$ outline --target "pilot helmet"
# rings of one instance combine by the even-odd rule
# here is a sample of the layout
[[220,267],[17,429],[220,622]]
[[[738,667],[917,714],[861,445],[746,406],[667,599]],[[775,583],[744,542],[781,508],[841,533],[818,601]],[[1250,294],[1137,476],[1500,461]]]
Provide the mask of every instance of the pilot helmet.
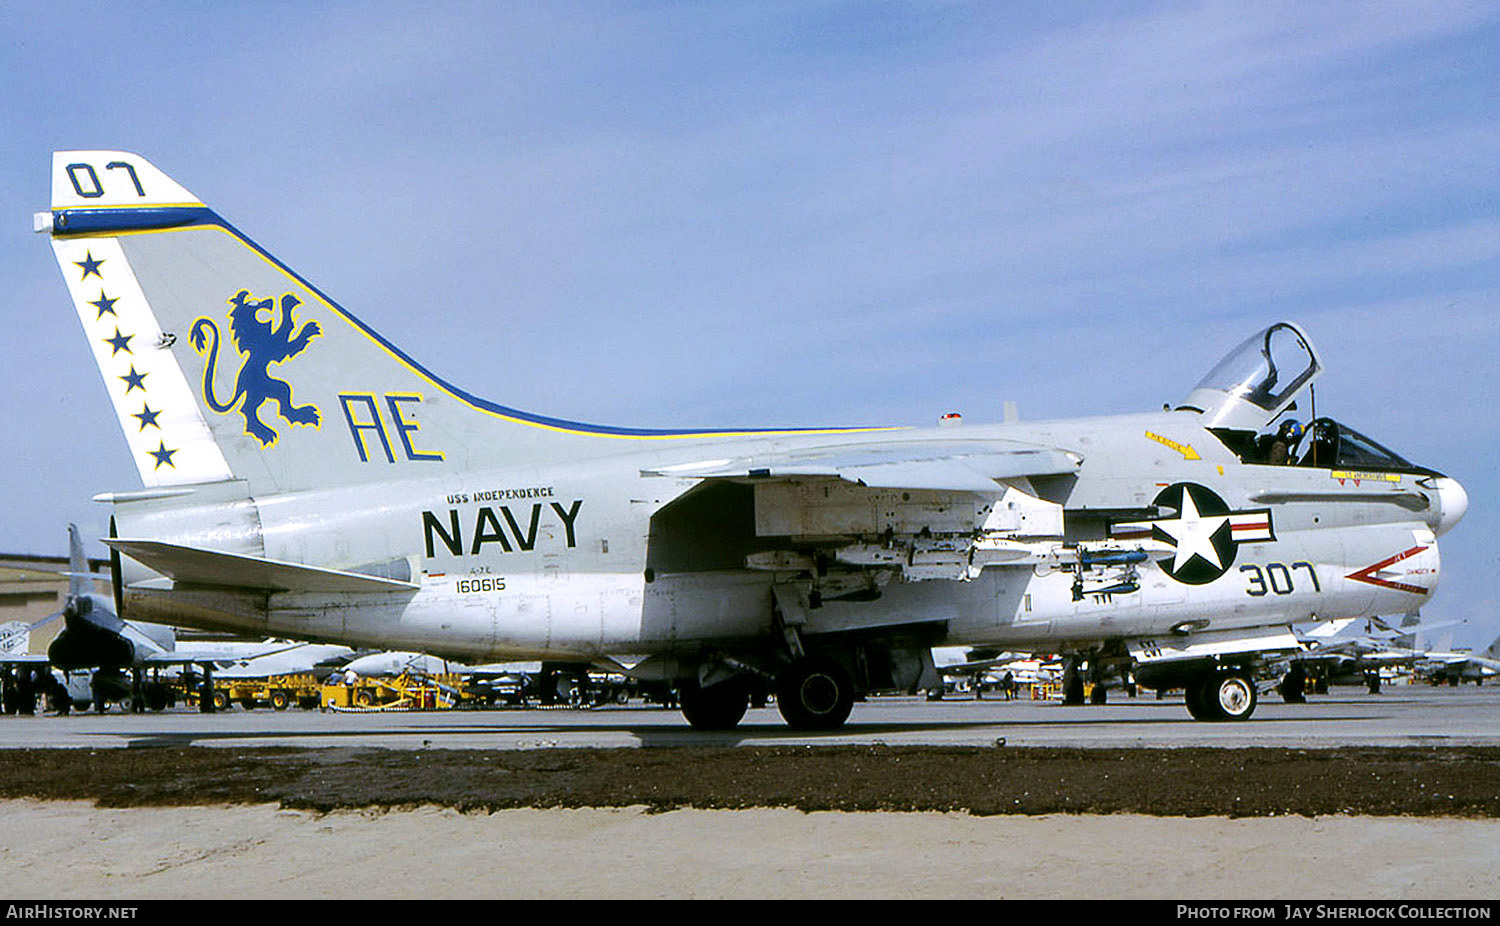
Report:
[[1303,436],[1304,430],[1302,425],[1297,420],[1286,420],[1281,426],[1279,430],[1279,436],[1287,441],[1295,443]]

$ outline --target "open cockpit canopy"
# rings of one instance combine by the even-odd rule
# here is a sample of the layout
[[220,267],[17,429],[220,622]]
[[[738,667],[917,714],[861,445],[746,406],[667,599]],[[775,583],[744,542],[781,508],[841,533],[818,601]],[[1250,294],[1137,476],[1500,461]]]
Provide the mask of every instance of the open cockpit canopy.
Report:
[[1298,326],[1289,322],[1281,322],[1262,330],[1241,343],[1214,367],[1197,385],[1180,408],[1201,412],[1204,427],[1238,430],[1259,430],[1271,424],[1322,371],[1323,367],[1310,340]]

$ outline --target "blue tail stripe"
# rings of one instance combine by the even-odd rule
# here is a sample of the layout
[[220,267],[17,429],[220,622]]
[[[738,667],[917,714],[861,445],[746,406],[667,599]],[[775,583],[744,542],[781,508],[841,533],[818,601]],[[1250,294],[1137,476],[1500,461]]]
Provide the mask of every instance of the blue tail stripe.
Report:
[[679,437],[760,434],[794,434],[885,430],[889,428],[850,427],[725,429],[643,429],[596,425],[528,413],[477,397],[449,383],[422,365],[209,208],[208,207],[143,207],[87,209],[63,209],[54,211],[54,233],[58,236],[162,230],[214,226],[222,228],[325,302],[349,322],[416,371],[453,396],[478,409],[526,423],[591,435],[625,437]]

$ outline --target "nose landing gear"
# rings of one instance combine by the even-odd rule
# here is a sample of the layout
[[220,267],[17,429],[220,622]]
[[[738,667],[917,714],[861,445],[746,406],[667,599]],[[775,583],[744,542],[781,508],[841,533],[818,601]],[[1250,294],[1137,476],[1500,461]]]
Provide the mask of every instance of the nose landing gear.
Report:
[[1205,721],[1245,721],[1252,715],[1258,701],[1255,685],[1248,674],[1237,670],[1230,670],[1201,678],[1189,684],[1186,690],[1186,700],[1188,709],[1193,719]]

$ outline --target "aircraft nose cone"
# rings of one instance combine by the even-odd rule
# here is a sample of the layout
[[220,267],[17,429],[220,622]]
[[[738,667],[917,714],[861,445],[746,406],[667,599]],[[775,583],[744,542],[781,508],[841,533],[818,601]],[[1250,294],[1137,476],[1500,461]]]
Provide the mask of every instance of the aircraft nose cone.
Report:
[[1440,511],[1438,522],[1435,528],[1435,533],[1440,536],[1457,524],[1464,516],[1468,507],[1468,494],[1457,480],[1447,477],[1441,477],[1436,480],[1435,487],[1437,491]]

